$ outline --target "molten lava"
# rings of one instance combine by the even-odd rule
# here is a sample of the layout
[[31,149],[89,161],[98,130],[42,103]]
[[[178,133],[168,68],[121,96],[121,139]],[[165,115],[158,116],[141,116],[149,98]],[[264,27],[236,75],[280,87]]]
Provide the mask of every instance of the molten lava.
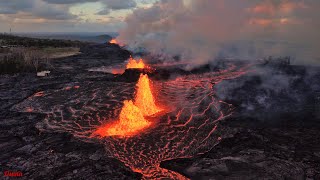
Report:
[[135,104],[140,110],[144,116],[149,116],[157,113],[161,111],[161,109],[156,106],[154,98],[151,90],[150,83],[150,82],[147,75],[142,75],[141,73],[137,86],[137,90],[135,100]]
[[131,136],[135,134],[145,128],[149,126],[151,123],[146,120],[145,119],[142,113],[138,107],[134,105],[134,104],[131,100],[129,101],[124,101],[124,105],[121,111],[119,121],[116,121],[115,123],[98,129],[95,133],[101,136]]
[[143,61],[141,60],[143,59],[139,59],[139,61],[134,59],[131,57],[130,57],[129,61],[126,67],[126,69],[144,69],[145,67],[145,65]]
[[[73,91],[66,92],[64,89],[38,93],[28,98],[27,103],[21,103],[15,108],[20,109],[24,112],[47,113],[43,126],[39,126],[43,130],[55,131],[72,133],[75,137],[87,140],[88,136],[91,138],[111,136],[102,140],[108,153],[135,171],[143,175],[142,179],[172,179],[177,180],[186,179],[183,175],[161,168],[161,162],[179,158],[190,158],[208,151],[225,137],[223,133],[229,129],[221,126],[219,122],[232,114],[234,109],[233,105],[218,99],[216,92],[217,85],[225,80],[235,79],[251,71],[251,64],[236,65],[227,62],[224,70],[216,72],[183,75],[153,84],[148,79],[148,75],[141,75],[140,80],[137,84],[135,96],[132,100],[121,103],[122,99],[129,99],[134,84],[118,82],[115,85],[103,82],[98,82],[91,84],[84,83],[74,94],[76,99],[70,100],[70,95]],[[146,117],[160,110],[154,103],[155,99],[158,104],[169,106],[171,110],[164,113],[158,113],[152,117]],[[104,119],[114,119],[106,125],[100,126]],[[151,85],[157,90],[157,96],[153,93]],[[57,101],[49,101],[55,97],[59,97]],[[123,104],[122,110],[118,110],[119,104]],[[80,107],[78,103],[85,103],[86,105]],[[99,127],[92,135],[92,129],[96,129],[98,125]],[[45,102],[55,103],[51,106]]]
[[118,43],[116,39],[112,39],[112,41],[111,39],[109,43],[114,44],[118,44]]
[[132,136],[151,125],[151,123],[143,117],[150,116],[161,111],[161,109],[156,106],[154,98],[151,90],[150,83],[149,79],[147,75],[142,75],[141,73],[137,86],[137,91],[134,104],[132,100],[128,101],[124,101],[124,105],[120,113],[119,120],[112,124],[107,125],[100,128],[93,135],[98,135],[102,137],[109,136],[118,136],[123,137]]

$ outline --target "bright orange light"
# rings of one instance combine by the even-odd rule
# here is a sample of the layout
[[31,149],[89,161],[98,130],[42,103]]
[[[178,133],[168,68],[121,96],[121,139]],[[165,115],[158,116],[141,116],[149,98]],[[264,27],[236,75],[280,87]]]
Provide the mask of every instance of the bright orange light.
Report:
[[156,106],[155,103],[154,97],[153,97],[148,76],[141,74],[137,86],[137,91],[134,103],[132,100],[128,101],[124,101],[124,105],[120,113],[119,120],[111,124],[98,128],[99,129],[93,133],[102,137],[109,136],[116,136],[125,137],[134,135],[140,132],[144,129],[150,126],[152,123],[145,119],[146,116],[150,116],[161,111],[161,109]]
[[126,67],[126,69],[144,69],[145,67],[145,65],[143,61],[141,60],[143,59],[139,59],[139,61],[136,60],[131,57],[130,57],[129,61]]
[[131,100],[129,101],[124,101],[124,105],[121,111],[120,115],[119,120],[112,124],[100,128],[93,134],[97,134],[103,137],[106,136],[123,136],[123,137],[127,136],[131,136],[135,134],[145,128],[149,126],[151,123],[146,120],[138,107],[134,105],[134,104]]
[[143,114],[143,115],[148,116],[155,114],[161,111],[155,104],[155,101],[151,90],[150,83],[149,79],[147,75],[142,75],[141,73],[137,86],[137,90],[135,100],[135,105],[140,109]]
[[108,42],[111,44],[116,44],[120,46],[124,46],[125,45],[119,42],[115,39],[113,39]]
[[118,44],[117,40],[116,39],[112,39],[109,43],[114,44]]

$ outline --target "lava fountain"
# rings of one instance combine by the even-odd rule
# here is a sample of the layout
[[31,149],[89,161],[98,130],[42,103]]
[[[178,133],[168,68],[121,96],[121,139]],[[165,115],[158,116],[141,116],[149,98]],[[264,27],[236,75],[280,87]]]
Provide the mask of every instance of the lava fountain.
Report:
[[115,44],[116,45],[123,46],[125,45],[119,42],[115,39],[113,39],[108,42],[111,44]]
[[125,69],[140,69],[145,69],[150,71],[151,69],[150,67],[145,64],[141,58],[139,60],[133,59],[135,58],[130,57],[128,63],[126,64],[126,68],[124,69],[123,67],[119,68],[114,68],[113,66],[112,70],[112,74],[121,74],[125,72]]
[[137,91],[134,103],[132,100],[126,101],[128,100],[124,101],[124,105],[121,110],[119,120],[111,124],[108,124],[97,129],[98,130],[92,134],[94,135],[98,135],[102,137],[111,136],[116,136],[125,137],[132,136],[149,127],[152,123],[145,119],[146,116],[150,116],[156,114],[162,110],[156,106],[154,98],[151,89],[150,85],[150,81],[147,75],[141,74],[137,86]]
[[146,67],[142,59],[141,58],[138,60],[136,60],[131,57],[130,57],[129,61],[126,67],[126,69],[144,69]]
[[114,44],[118,44],[117,40],[115,39],[113,39],[109,41],[109,43]]
[[[161,167],[161,162],[168,160],[180,158],[190,158],[208,151],[227,135],[228,129],[218,122],[232,115],[234,109],[233,105],[218,99],[215,86],[223,81],[237,78],[249,72],[250,65],[245,64],[236,66],[232,63],[227,63],[224,69],[219,71],[196,74],[183,75],[163,81],[155,81],[151,83],[147,75],[141,75],[137,84],[122,82],[97,82],[93,83],[85,82],[78,88],[55,90],[36,94],[14,108],[27,111],[47,113],[45,120],[36,126],[42,131],[49,131],[68,132],[79,138],[89,141],[96,138],[105,145],[106,151],[113,157],[119,160],[134,171],[142,174],[144,179],[187,179],[182,175]],[[165,106],[165,113],[158,105]],[[54,97],[58,101],[51,101]],[[104,122],[109,119],[108,124]],[[48,102],[52,103],[47,106]]]
[[119,120],[115,122],[112,124],[104,126],[98,129],[94,134],[96,134],[103,137],[108,136],[121,136],[125,137],[128,136],[132,136],[143,129],[148,127],[151,123],[145,119],[142,113],[138,107],[134,105],[134,104],[131,99],[130,101],[124,101],[124,105],[121,111],[120,115]]
[[137,89],[135,101],[136,106],[138,107],[144,116],[150,116],[155,114],[161,111],[161,109],[156,106],[154,97],[153,96],[151,89],[150,82],[147,75],[143,75],[141,74],[137,85]]

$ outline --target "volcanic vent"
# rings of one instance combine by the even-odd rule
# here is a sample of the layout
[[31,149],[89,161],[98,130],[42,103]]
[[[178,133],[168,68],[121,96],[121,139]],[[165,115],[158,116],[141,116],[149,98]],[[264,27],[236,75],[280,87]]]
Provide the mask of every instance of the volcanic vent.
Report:
[[[68,132],[85,141],[99,142],[104,144],[107,152],[130,167],[133,171],[142,173],[145,179],[159,179],[163,178],[176,179],[186,179],[185,177],[177,173],[161,168],[160,163],[166,160],[193,156],[205,152],[218,142],[222,133],[219,129],[219,121],[230,115],[233,109],[232,105],[217,99],[215,95],[214,86],[222,81],[239,77],[247,72],[247,66],[242,65],[236,66],[230,63],[225,68],[215,72],[210,71],[196,74],[186,73],[167,80],[159,80],[149,79],[148,75],[141,74],[138,82],[126,82],[116,81],[84,82],[42,92],[40,96],[36,94],[14,108],[26,111],[31,110],[48,114],[45,121],[38,124],[37,128],[43,131],[53,131]],[[143,61],[134,61],[138,64]],[[57,101],[48,101],[53,98]]]

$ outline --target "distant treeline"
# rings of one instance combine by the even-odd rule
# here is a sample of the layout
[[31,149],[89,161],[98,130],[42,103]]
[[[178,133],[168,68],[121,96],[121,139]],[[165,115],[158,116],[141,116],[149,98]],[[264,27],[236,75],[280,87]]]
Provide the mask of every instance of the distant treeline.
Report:
[[47,39],[41,39],[25,37],[16,36],[8,34],[0,34],[0,46],[14,46],[33,47],[81,47],[88,44],[89,43],[79,41],[67,40]]

